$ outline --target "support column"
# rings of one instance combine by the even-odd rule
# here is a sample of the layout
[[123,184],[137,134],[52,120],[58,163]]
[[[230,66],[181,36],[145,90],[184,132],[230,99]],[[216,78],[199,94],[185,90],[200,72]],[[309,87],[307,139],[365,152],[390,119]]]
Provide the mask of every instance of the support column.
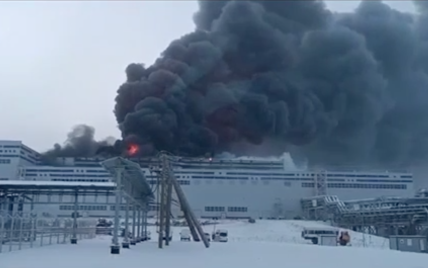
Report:
[[130,242],[131,245],[136,245],[136,241],[137,237],[136,232],[136,206],[137,205],[133,204],[132,209],[132,238]]
[[125,225],[124,238],[122,243],[122,247],[124,248],[128,248],[130,247],[129,238],[129,200],[126,200],[125,207]]
[[120,212],[122,196],[121,195],[122,187],[121,189],[122,170],[118,168],[116,175],[116,182],[117,182],[115,194],[115,205],[114,222],[114,226],[112,242],[111,249],[111,254],[119,254],[120,252],[120,248],[119,241],[118,237],[120,228]]
[[24,233],[24,217],[23,213],[24,203],[25,201],[21,194],[21,196],[19,198],[18,211],[18,215],[20,220],[19,223],[19,240],[18,249],[21,250],[22,248],[23,239]]
[[149,240],[149,235],[147,229],[147,210],[146,208],[143,212],[143,227],[145,240]]
[[[174,188],[183,211],[185,215],[187,214],[186,220],[191,231],[193,236],[192,226],[199,234],[199,236],[203,242],[206,248],[208,248],[210,244],[206,237],[202,228],[190,207],[185,197],[184,193],[179,184],[171,172],[170,166],[166,155],[162,156],[164,162],[163,167],[168,169],[169,174],[169,178]],[[193,238],[196,240],[197,236]]]
[[9,244],[9,252],[12,251],[14,242],[15,238],[16,240],[15,225],[15,217],[16,201],[17,197],[15,196],[11,196],[10,200],[10,204],[8,210],[9,220],[8,218],[9,226],[9,234],[8,236],[11,242]]
[[77,244],[77,231],[78,225],[77,221],[78,215],[78,190],[75,190],[74,203],[74,210],[72,215],[73,219],[72,236],[70,240],[71,244]]
[[165,227],[165,245],[168,246],[172,238],[171,229],[171,213],[172,193],[172,184],[170,180],[168,180],[166,185],[166,189],[167,197],[166,195],[165,214],[165,223],[164,221]]
[[142,241],[141,230],[142,229],[141,226],[141,207],[139,206],[136,208],[138,209],[137,216],[137,236],[136,234],[137,239],[137,243],[141,242]]
[[165,239],[169,239],[166,237],[165,222],[166,209],[167,197],[167,179],[168,174],[166,170],[165,163],[162,163],[163,166],[159,178],[158,176],[158,180],[160,180],[158,191],[160,191],[159,217],[158,220],[159,224],[158,243],[158,248],[163,248],[163,240]]
[[5,237],[6,231],[5,224],[7,217],[6,217],[8,209],[8,201],[7,192],[4,192],[4,196],[2,201],[0,204],[0,246],[0,253],[1,253],[3,249],[2,247],[3,243],[3,239],[7,237]]
[[[30,225],[31,225],[30,234],[30,248],[34,248],[33,247],[34,240],[35,242],[37,238],[37,230],[36,232],[37,224],[37,215],[34,211],[34,194],[32,200],[31,198],[30,213],[31,220]],[[65,237],[64,238],[64,244],[65,242]],[[65,235],[65,231],[64,234]]]

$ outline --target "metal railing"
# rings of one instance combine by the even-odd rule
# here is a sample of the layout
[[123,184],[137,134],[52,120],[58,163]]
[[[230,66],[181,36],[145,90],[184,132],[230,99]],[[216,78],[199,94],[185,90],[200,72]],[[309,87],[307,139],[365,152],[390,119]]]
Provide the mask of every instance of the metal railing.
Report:
[[36,214],[22,214],[18,213],[13,215],[0,215],[0,253],[50,245],[55,244],[62,244],[69,243],[74,233],[78,240],[85,239],[90,239],[95,237],[96,227],[96,220],[92,219],[81,218],[77,219],[77,226],[74,226],[72,218],[41,217]]

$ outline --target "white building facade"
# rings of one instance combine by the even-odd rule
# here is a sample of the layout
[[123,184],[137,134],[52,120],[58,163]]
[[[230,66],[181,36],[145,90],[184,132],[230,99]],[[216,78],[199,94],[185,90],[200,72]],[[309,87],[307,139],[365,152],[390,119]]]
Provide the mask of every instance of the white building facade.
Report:
[[[399,172],[377,171],[365,172],[349,170],[341,171],[325,170],[321,172],[315,171],[288,169],[282,160],[210,160],[185,160],[174,168],[174,172],[192,208],[197,216],[211,218],[215,217],[222,218],[272,218],[293,218],[301,215],[300,200],[303,198],[322,194],[338,196],[341,201],[388,196],[410,197],[414,195],[412,174],[407,172]],[[0,141],[0,180],[49,181],[100,182],[107,182],[111,181],[110,175],[99,164],[102,159],[67,158],[58,160],[58,166],[42,166],[39,161],[40,154],[26,146],[19,141]],[[84,214],[95,217],[109,217],[113,215],[114,207],[110,204],[114,203],[113,197],[94,197],[88,196],[84,198],[88,204],[81,203],[79,209]],[[61,205],[54,202],[50,204],[36,205],[35,210],[46,212],[52,215],[69,216],[73,210],[72,205]],[[155,174],[150,173],[149,167],[150,159],[138,159],[147,180],[157,196],[157,178]],[[150,207],[150,215],[155,216],[157,212],[156,200]],[[173,214],[180,215],[179,209],[175,208]],[[320,192],[320,183],[323,183],[323,192]],[[98,204],[94,204],[92,200],[96,199]]]

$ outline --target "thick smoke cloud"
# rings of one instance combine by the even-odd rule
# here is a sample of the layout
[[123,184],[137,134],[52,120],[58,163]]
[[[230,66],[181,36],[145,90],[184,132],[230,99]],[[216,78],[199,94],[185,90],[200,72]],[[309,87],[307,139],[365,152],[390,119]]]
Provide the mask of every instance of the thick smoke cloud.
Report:
[[428,157],[428,38],[428,4],[417,0],[419,15],[402,14],[379,1],[363,1],[354,13],[338,14],[329,12],[321,1],[199,1],[199,10],[194,17],[196,30],[172,42],[153,65],[146,67],[140,64],[130,64],[126,70],[127,81],[118,88],[114,112],[121,131],[124,145],[138,144],[140,156],[151,155],[160,150],[167,150],[179,155],[196,156],[226,152],[250,155],[280,155],[285,151],[289,151],[294,159],[303,159],[313,165],[361,165],[402,166],[422,164]]
[[[110,154],[115,153],[114,148],[115,143],[115,139],[110,137],[102,141],[96,141],[94,137],[95,132],[95,128],[85,125],[77,125],[68,133],[67,138],[63,145],[57,144],[54,145],[54,148],[42,154],[41,161],[46,164],[55,164],[57,157],[89,157],[93,156],[97,154]],[[115,146],[118,147],[117,141]]]

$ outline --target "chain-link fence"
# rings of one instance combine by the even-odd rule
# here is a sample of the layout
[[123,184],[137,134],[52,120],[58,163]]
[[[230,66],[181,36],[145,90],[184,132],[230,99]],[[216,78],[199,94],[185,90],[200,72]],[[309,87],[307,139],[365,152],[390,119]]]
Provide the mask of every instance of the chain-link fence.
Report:
[[70,218],[41,217],[36,214],[25,214],[19,213],[12,215],[0,215],[0,253],[5,252],[19,250],[28,248],[39,247],[54,244],[61,244],[70,243],[71,238],[75,237],[77,240],[94,238],[97,221],[93,219],[83,218],[77,218],[77,225],[74,224],[74,220]]

